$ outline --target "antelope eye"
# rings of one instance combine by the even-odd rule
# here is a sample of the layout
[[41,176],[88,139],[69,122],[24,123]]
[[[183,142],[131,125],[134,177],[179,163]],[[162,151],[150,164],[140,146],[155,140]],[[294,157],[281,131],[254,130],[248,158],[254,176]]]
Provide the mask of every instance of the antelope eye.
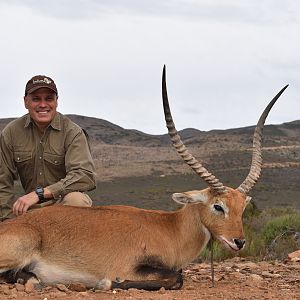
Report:
[[216,204],[215,203],[214,208],[216,211],[224,213],[224,208],[223,210],[222,206]]

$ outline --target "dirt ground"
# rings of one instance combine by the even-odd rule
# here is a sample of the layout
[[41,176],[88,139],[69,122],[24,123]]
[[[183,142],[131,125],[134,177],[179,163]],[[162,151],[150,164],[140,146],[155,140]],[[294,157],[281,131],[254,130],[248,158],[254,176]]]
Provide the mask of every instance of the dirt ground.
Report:
[[59,285],[55,287],[47,287],[40,291],[33,290],[31,286],[25,286],[21,284],[10,285],[6,284],[0,284],[0,300],[13,299],[47,300],[52,299],[101,299],[108,300],[139,299],[165,300],[187,299],[189,300],[196,299],[268,299],[293,300],[300,299],[300,262],[259,262],[255,263],[248,260],[236,258],[215,264],[214,270],[215,282],[215,286],[212,288],[210,265],[206,263],[198,263],[189,265],[183,272],[184,276],[184,284],[182,290],[167,291],[163,289],[154,292],[132,289],[127,291],[117,290],[107,292],[99,291],[87,291],[80,283],[69,286]]

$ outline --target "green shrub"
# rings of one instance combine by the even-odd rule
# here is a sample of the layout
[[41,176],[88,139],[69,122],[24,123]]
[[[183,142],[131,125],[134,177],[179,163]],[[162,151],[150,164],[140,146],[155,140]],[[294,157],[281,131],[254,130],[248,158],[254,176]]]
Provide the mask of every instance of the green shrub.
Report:
[[[213,257],[214,261],[219,261],[234,257],[235,255],[235,253],[233,253],[230,251],[224,248],[218,241],[214,241],[213,246]],[[211,256],[211,251],[210,242],[207,247],[204,249],[203,250],[200,255],[200,258],[206,261],[209,261]]]
[[[244,249],[238,253],[233,253],[225,248],[218,242],[214,242],[213,246],[214,260],[219,261],[236,256],[245,257],[250,257],[254,260],[271,259],[285,259],[289,253],[299,249],[300,245],[300,213],[294,209],[288,208],[279,208],[266,210],[261,212],[254,206],[250,206],[249,210],[245,212],[244,229],[246,241],[246,244]],[[202,251],[200,255],[201,259],[208,261],[210,258],[210,248],[208,244],[208,247]]]
[[267,245],[270,245],[275,239],[285,235],[294,234],[297,232],[300,232],[300,213],[293,213],[295,214],[291,214],[279,216],[273,219],[268,221],[265,225],[262,230],[262,235],[263,235]]
[[240,256],[245,257],[252,257],[256,259],[256,260],[260,260],[263,256],[265,247],[264,240],[260,233],[252,229],[254,228],[247,224],[245,224],[244,227],[246,242],[244,249],[240,252]]
[[250,220],[254,218],[257,218],[261,213],[261,212],[258,208],[256,204],[252,199],[247,206],[243,214],[243,218],[246,220]]
[[291,252],[297,250],[300,246],[300,239],[296,237],[299,236],[300,230],[300,213],[295,213],[293,214],[279,216],[267,222],[262,230],[262,234],[264,238],[266,246],[266,250],[265,259],[284,259]]

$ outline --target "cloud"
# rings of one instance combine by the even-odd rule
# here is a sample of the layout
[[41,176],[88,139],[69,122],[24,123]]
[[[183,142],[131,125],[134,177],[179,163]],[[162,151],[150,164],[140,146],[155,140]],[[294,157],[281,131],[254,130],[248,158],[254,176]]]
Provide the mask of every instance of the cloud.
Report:
[[260,113],[268,101],[286,84],[291,85],[269,115],[268,122],[277,123],[299,119],[300,104],[299,59],[300,38],[299,31],[299,10],[295,9],[296,1],[223,1],[219,0],[195,1],[66,1],[19,1],[0,1],[0,37],[1,41],[0,80],[1,98],[6,101],[0,113],[0,117],[18,116],[26,112],[22,104],[25,82],[35,74],[45,74],[54,78],[58,86],[60,95],[59,108],[63,113],[81,114],[105,119],[126,128],[133,128],[149,133],[166,133],[161,104],[161,73],[163,64],[167,65],[168,86],[171,106],[178,129],[193,127],[203,130],[246,126],[255,124]]
[[2,0],[1,2],[7,5],[23,6],[39,13],[53,18],[74,19],[88,19],[102,17],[111,14],[119,14],[161,16],[172,16],[195,20],[203,19],[220,22],[226,21],[231,22],[276,22],[280,23],[287,22],[299,22],[299,13],[297,0],[287,0],[283,1],[275,0],[256,1],[216,0],[167,0],[163,1],[157,0],[109,0],[60,0],[49,1],[27,0],[12,0],[8,2]]

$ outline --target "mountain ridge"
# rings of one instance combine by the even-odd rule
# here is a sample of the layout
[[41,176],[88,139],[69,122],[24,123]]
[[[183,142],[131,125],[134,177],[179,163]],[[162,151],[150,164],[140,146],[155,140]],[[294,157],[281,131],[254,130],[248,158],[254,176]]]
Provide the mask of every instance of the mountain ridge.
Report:
[[[88,132],[89,136],[97,141],[109,144],[126,145],[155,146],[164,145],[169,143],[169,138],[168,133],[162,134],[149,134],[137,129],[127,129],[104,119],[74,114],[66,114],[70,119]],[[183,140],[186,140],[187,144],[199,142],[199,139],[206,138],[210,135],[235,135],[239,134],[244,135],[252,135],[254,131],[255,125],[242,127],[225,129],[214,129],[207,131],[200,130],[195,128],[185,128],[179,131],[178,132]],[[293,120],[295,121],[285,122],[281,124],[273,124],[265,125],[264,130],[264,135],[294,137],[300,135],[300,120]],[[17,118],[0,118],[0,131],[11,121]]]
[[[98,183],[97,188],[91,195],[96,204],[127,204],[141,207],[170,209],[174,208],[169,200],[171,193],[207,187],[204,183],[179,156],[170,141],[168,134],[156,135],[147,134],[134,129],[125,129],[106,120],[78,115],[67,115],[72,120],[87,131],[89,135],[92,154],[96,169]],[[252,192],[258,206],[262,208],[276,206],[293,206],[300,209],[300,186],[299,182],[300,174],[300,120],[296,120],[277,125],[268,125],[264,127],[263,152],[263,162],[262,175]],[[187,128],[178,132],[190,152],[206,168],[218,178],[227,186],[237,187],[247,175],[251,163],[252,139],[255,126],[218,130],[203,131],[193,128]],[[0,119],[0,131],[10,121],[15,118]]]

